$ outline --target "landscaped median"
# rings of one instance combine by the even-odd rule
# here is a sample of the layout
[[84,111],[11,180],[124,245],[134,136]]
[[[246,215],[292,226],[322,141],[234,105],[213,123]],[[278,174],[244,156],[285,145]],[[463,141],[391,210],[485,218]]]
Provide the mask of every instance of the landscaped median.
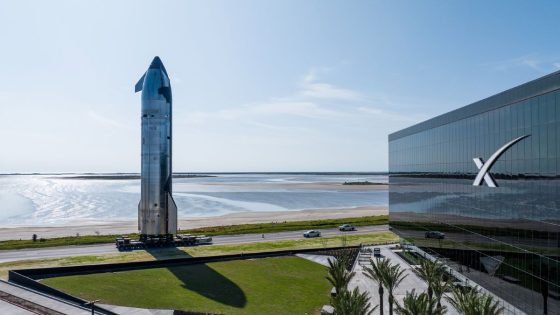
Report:
[[[318,220],[278,222],[221,226],[206,227],[179,231],[178,234],[189,234],[215,236],[220,235],[249,234],[261,234],[290,231],[331,228],[335,228],[343,224],[351,224],[355,226],[367,226],[388,224],[388,215],[373,216],[350,218]],[[108,243],[114,243],[116,237],[121,235],[90,235],[42,239],[39,234],[37,241],[32,240],[31,234],[29,240],[16,240],[0,241],[0,250],[53,247],[57,246],[84,245]],[[138,238],[138,234],[128,234],[132,238]]]
[[212,256],[228,254],[251,253],[270,251],[315,248],[319,249],[329,247],[348,245],[347,246],[363,244],[378,244],[398,242],[399,237],[390,231],[366,234],[351,234],[347,235],[306,239],[274,241],[266,241],[255,243],[234,244],[190,247],[178,248],[162,248],[148,252],[142,250],[138,251],[99,255],[93,255],[35,260],[26,260],[13,262],[9,262],[0,264],[0,278],[6,278],[8,270],[77,265],[115,263],[174,258],[195,257]]

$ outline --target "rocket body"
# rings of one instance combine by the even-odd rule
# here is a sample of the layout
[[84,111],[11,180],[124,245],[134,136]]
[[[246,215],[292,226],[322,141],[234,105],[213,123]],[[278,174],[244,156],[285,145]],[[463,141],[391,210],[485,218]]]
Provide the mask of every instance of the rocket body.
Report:
[[148,69],[135,86],[135,92],[141,91],[141,197],[138,207],[138,227],[141,238],[154,237],[171,237],[177,233],[177,208],[172,196],[172,101],[170,81],[165,68],[157,55]]

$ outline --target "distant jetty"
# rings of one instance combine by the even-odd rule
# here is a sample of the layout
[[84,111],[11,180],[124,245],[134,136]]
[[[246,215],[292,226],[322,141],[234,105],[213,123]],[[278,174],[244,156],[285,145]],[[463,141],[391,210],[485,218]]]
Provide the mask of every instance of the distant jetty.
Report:
[[385,183],[381,183],[365,181],[361,181],[349,182],[346,181],[342,184],[345,185],[388,185]]

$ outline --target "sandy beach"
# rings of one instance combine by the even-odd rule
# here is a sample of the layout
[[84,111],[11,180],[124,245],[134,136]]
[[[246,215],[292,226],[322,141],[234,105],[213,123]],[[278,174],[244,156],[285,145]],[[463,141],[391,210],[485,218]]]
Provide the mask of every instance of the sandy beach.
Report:
[[[330,209],[315,209],[296,211],[242,212],[213,217],[182,218],[179,222],[179,229],[185,229],[210,226],[229,225],[251,223],[258,223],[311,220],[330,219],[379,215],[385,215],[389,213],[386,207],[381,207],[369,206],[365,207]],[[82,222],[67,223],[63,226],[42,226],[20,227],[0,228],[0,240],[30,239],[34,233],[39,237],[48,238],[66,236],[75,236],[78,232],[80,235],[111,234],[124,234],[137,232],[137,220],[127,220],[125,221],[88,221],[87,225]]]

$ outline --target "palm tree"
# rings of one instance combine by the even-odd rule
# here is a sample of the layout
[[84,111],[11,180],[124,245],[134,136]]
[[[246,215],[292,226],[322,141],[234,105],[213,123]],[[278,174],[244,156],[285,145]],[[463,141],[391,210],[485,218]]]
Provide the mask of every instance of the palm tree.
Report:
[[430,299],[426,293],[416,294],[414,288],[411,293],[409,290],[404,298],[402,306],[397,303],[396,313],[400,315],[442,315],[446,313],[447,309],[445,306],[443,307],[436,306],[436,300],[432,298]]
[[376,306],[372,308],[367,293],[360,293],[359,289],[356,287],[351,293],[345,288],[336,294],[338,295],[333,299],[331,303],[335,310],[337,315],[368,315],[373,313],[373,311],[378,307]]
[[460,313],[464,315],[498,315],[503,313],[504,307],[499,305],[499,301],[494,301],[494,298],[488,294],[484,294],[475,288],[469,289],[453,288],[453,293],[451,297],[446,297],[450,304]]
[[434,281],[432,284],[432,289],[434,297],[437,302],[437,307],[440,308],[442,307],[441,302],[443,295],[447,292],[451,291],[452,285],[452,279],[444,273],[442,273],[440,278],[438,281]]
[[384,287],[383,276],[385,272],[388,268],[389,262],[387,259],[381,259],[377,258],[376,261],[370,259],[371,268],[369,267],[364,267],[364,275],[369,278],[378,283],[378,289],[379,297],[380,305],[379,303],[380,309],[380,314],[383,315],[383,303]]
[[348,284],[355,274],[354,272],[348,272],[346,268],[346,263],[345,259],[328,259],[329,266],[327,280],[335,287],[337,295],[341,293],[341,291],[346,290]]
[[389,315],[393,315],[394,291],[406,277],[404,269],[401,269],[400,265],[388,263],[388,268],[384,268],[383,278],[383,282],[388,291],[389,295]]
[[499,301],[494,301],[493,297],[488,294],[482,294],[479,299],[481,307],[479,312],[478,313],[478,314],[487,315],[498,315],[503,313],[504,309],[504,307],[499,305]]
[[428,290],[427,294],[429,299],[432,299],[433,295],[433,283],[439,280],[439,263],[436,261],[432,261],[428,259],[420,259],[420,267],[413,269],[413,272],[428,285]]
[[420,278],[425,281],[428,286],[428,291],[427,293],[430,300],[435,296],[438,306],[441,307],[441,299],[444,293],[449,291],[451,284],[451,280],[448,276],[447,278],[446,275],[445,269],[442,263],[437,260],[433,261],[426,259],[422,259],[420,262],[420,268],[413,269],[414,273]]

